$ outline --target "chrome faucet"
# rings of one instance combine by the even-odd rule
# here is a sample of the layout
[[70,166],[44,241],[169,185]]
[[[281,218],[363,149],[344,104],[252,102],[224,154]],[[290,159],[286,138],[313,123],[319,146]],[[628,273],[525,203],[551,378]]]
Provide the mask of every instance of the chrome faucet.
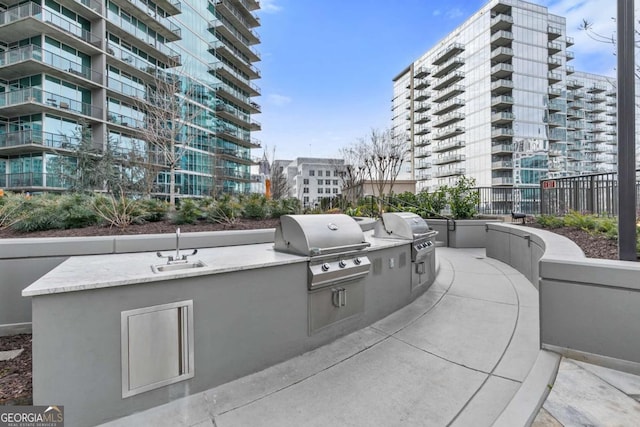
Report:
[[187,263],[188,261],[187,257],[197,254],[198,249],[194,249],[191,254],[186,254],[180,255],[180,228],[176,228],[176,247],[175,256],[169,255],[164,255],[159,251],[155,254],[161,258],[167,258],[167,264],[178,263]]

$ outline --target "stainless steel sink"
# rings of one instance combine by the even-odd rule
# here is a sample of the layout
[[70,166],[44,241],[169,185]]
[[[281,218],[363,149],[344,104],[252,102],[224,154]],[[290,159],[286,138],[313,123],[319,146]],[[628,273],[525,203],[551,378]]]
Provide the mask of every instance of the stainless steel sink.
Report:
[[174,271],[187,270],[197,268],[205,267],[207,265],[203,262],[199,260],[198,261],[183,263],[173,263],[157,265],[152,265],[151,268],[154,273],[167,272]]

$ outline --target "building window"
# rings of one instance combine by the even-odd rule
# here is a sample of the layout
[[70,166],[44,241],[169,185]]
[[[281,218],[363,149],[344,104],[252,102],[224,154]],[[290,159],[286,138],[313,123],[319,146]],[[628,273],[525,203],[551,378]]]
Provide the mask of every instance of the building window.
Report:
[[331,185],[331,180],[325,180],[325,185]]
[[315,171],[313,170],[309,170],[309,176],[315,176]]
[[326,194],[330,194],[331,193],[331,189],[330,188],[326,188],[325,190]]
[[333,193],[336,194],[338,193],[338,188],[333,188]]
[[338,180],[333,180],[333,185],[338,185]]
[[309,202],[309,197],[305,196],[303,199],[304,204],[307,205]]
[[338,177],[339,175],[338,171],[336,170],[334,170],[333,175],[334,177]]
[[323,180],[319,179],[318,178],[317,183],[318,185],[322,185],[323,184]]
[[309,179],[303,179],[303,184],[308,185],[309,183]]
[[317,192],[318,194],[322,194],[323,192],[323,188],[318,188]]
[[309,193],[309,189],[308,187],[304,187],[303,189],[303,193]]
[[331,176],[331,172],[332,171],[328,170],[325,172],[325,176],[329,177]]

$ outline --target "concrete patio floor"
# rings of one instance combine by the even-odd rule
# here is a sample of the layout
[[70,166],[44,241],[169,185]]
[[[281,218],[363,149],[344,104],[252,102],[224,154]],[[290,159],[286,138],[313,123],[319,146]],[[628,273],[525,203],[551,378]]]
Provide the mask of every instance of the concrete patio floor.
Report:
[[[534,287],[516,270],[494,259],[486,258],[484,249],[460,249],[438,248],[439,274],[433,286],[413,303],[372,325],[325,346],[260,372],[191,396],[105,424],[109,426],[279,426],[469,426],[488,426],[493,424],[518,391],[532,368],[545,352],[539,350],[538,313],[538,295]],[[548,373],[554,369],[553,357],[546,363]],[[501,422],[507,426],[510,418],[502,414]]]
[[[171,403],[107,423],[102,426],[192,426],[197,427],[292,426],[521,426],[532,422],[534,427],[589,426],[640,426],[640,377],[559,356],[539,349],[538,295],[536,290],[519,272],[500,262],[486,257],[484,249],[460,249],[438,248],[439,275],[433,286],[413,303],[372,325],[320,348],[257,373]],[[540,388],[551,390],[534,420],[529,412],[546,398]]]

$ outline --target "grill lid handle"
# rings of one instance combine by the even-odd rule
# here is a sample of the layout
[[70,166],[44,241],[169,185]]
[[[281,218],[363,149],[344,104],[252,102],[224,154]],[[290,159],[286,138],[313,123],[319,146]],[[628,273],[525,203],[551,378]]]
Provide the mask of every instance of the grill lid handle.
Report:
[[370,246],[371,244],[367,242],[361,242],[363,243],[355,244],[338,246],[322,248],[310,248],[310,255],[315,256],[325,254],[329,254],[338,252],[342,252],[350,250],[357,250],[365,248]]

